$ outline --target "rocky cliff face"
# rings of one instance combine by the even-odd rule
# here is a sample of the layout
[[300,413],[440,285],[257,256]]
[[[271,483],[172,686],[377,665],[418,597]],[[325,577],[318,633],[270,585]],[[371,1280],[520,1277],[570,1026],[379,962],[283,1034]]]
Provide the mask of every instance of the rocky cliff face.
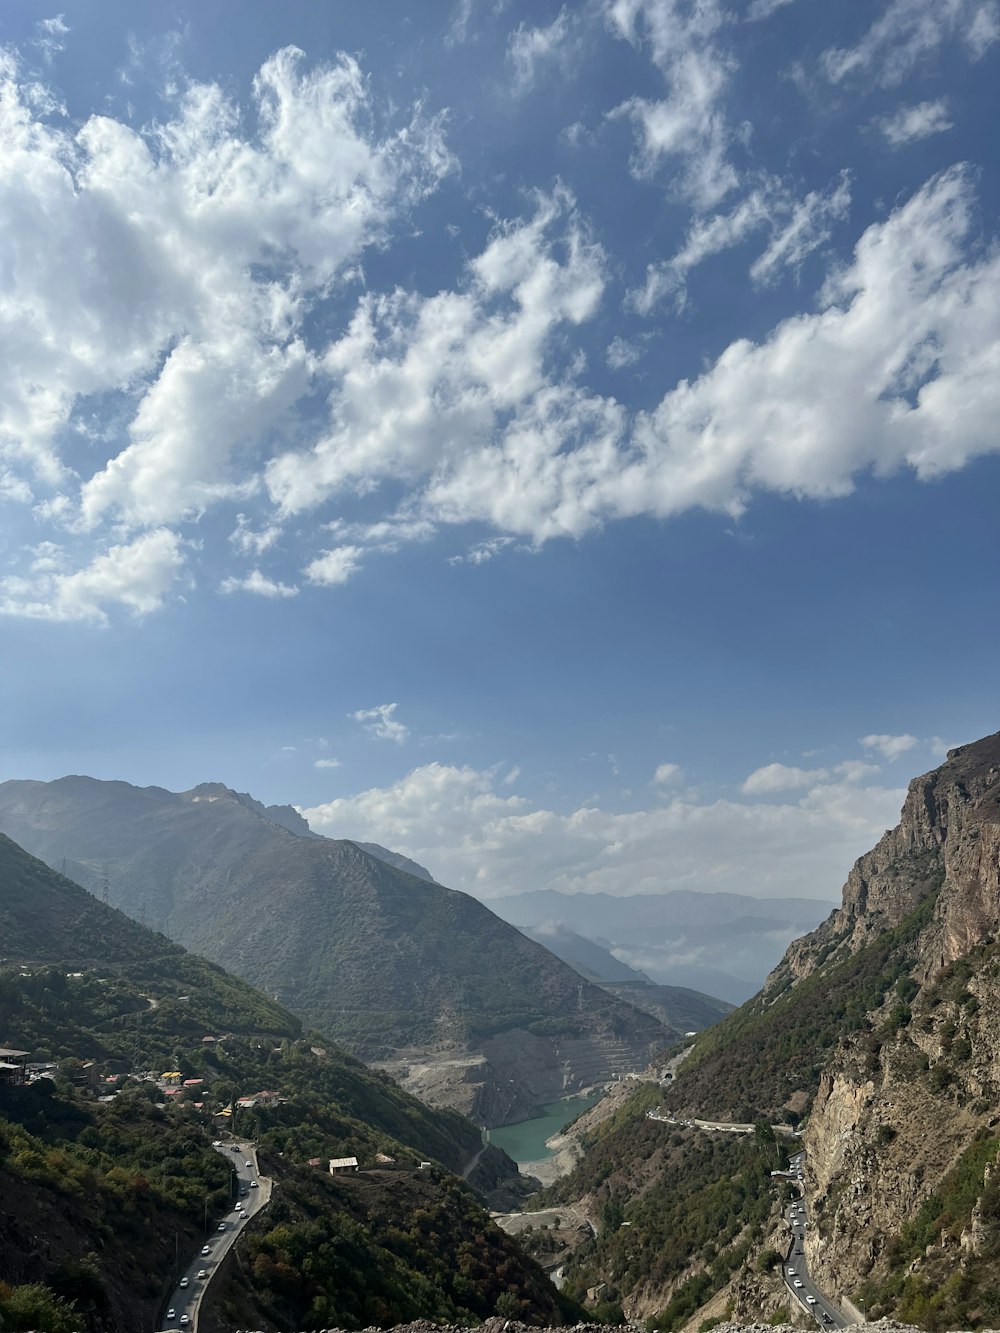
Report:
[[942,1311],[979,1299],[978,1288],[993,1278],[1000,1244],[1000,1219],[991,1172],[1000,1144],[1000,891],[1000,735],[952,751],[942,768],[911,783],[899,826],[856,864],[845,887],[843,907],[821,930],[792,950],[784,965],[798,977],[807,976],[827,949],[854,951],[932,898],[933,908],[910,949],[911,965],[860,1030],[841,1042],[822,1075],[806,1133],[808,1187],[818,1225],[807,1234],[807,1256],[818,1279],[832,1290],[867,1297],[881,1313],[899,1313],[933,1325]]

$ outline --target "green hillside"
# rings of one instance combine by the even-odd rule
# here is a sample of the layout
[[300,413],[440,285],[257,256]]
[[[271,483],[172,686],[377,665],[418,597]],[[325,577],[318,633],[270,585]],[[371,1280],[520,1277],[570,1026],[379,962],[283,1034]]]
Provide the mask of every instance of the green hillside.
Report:
[[[299,1021],[253,988],[141,927],[3,839],[0,843],[0,915],[5,931],[0,977],[0,1043],[57,1065],[54,1078],[0,1090],[0,1312],[10,1328],[27,1308],[33,1329],[81,1328],[108,1333],[152,1326],[176,1253],[189,1254],[228,1200],[229,1172],[210,1140],[221,1131],[211,1114],[234,1099],[266,1089],[280,1095],[278,1103],[237,1112],[238,1130],[258,1141],[262,1169],[280,1180],[274,1203],[238,1245],[242,1299],[259,1321],[263,1308],[287,1312],[297,1328],[360,1326],[381,1301],[394,1321],[421,1317],[472,1321],[490,1313],[503,1290],[536,1322],[560,1321],[557,1295],[535,1266],[490,1221],[471,1191],[453,1177],[480,1149],[479,1131],[455,1113],[431,1110],[315,1033],[303,1035]],[[428,1285],[426,1273],[449,1272],[459,1223],[487,1235],[485,1271]],[[336,1265],[305,1264],[302,1237],[350,1237],[354,1277],[347,1283]],[[392,1161],[342,1186],[307,1163],[350,1154],[371,1168],[378,1154]],[[153,1078],[165,1070],[198,1080],[172,1098]],[[450,1230],[439,1221],[428,1231],[414,1218],[420,1208],[456,1219]],[[279,1254],[280,1282],[262,1256]],[[99,1100],[84,1086],[91,1061]],[[431,1173],[416,1170],[422,1159],[441,1164]],[[495,1175],[502,1160],[494,1151],[487,1168]],[[235,1300],[225,1285],[212,1299]],[[41,1233],[51,1238],[41,1251],[33,1239]],[[68,1314],[56,1298],[75,1303]]]

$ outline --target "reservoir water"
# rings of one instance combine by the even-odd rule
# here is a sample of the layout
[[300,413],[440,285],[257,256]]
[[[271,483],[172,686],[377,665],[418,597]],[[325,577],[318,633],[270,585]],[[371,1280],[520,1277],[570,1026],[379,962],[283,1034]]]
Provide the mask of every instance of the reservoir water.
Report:
[[598,1101],[603,1094],[603,1089],[592,1093],[577,1095],[543,1106],[541,1116],[516,1124],[493,1129],[489,1131],[490,1142],[501,1148],[518,1163],[538,1162],[553,1156],[552,1150],[546,1146],[546,1139],[560,1132],[564,1126]]

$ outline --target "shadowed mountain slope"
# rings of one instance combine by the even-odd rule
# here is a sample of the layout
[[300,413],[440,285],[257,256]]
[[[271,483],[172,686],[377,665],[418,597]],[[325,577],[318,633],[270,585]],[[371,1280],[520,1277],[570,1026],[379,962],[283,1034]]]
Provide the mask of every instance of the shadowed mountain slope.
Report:
[[71,776],[52,783],[10,782],[0,785],[0,827],[45,861],[95,890],[107,875],[110,900],[180,942],[233,970],[368,1059],[388,1061],[401,1077],[417,1063],[420,1092],[433,1101],[457,1105],[485,1124],[524,1117],[544,1102],[643,1064],[677,1035],[656,1020],[595,986],[470,897],[400,870],[349,842],[303,835],[270,818],[266,809],[218,784],[205,784],[182,794]]

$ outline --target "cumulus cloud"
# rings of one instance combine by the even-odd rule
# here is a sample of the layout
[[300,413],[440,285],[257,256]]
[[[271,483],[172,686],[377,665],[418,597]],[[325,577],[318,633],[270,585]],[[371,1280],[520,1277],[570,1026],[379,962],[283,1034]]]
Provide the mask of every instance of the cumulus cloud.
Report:
[[[41,490],[39,511],[81,531],[100,532],[106,525],[151,530],[195,518],[219,501],[251,496],[260,486],[248,461],[287,420],[311,385],[316,362],[301,333],[305,315],[370,245],[383,242],[393,218],[429,191],[451,167],[438,124],[416,115],[396,130],[379,133],[367,83],[357,63],[345,56],[311,69],[297,49],[287,48],[269,57],[254,79],[251,107],[238,107],[217,85],[176,81],[166,118],[138,130],[109,116],[93,115],[79,127],[51,115],[56,101],[27,76],[12,53],[0,50],[0,196],[9,262],[0,273],[0,453],[26,499]],[[79,476],[79,438],[113,449]],[[109,435],[87,433],[93,404],[116,428]],[[53,19],[46,32],[57,39],[64,29]]]
[[890,115],[880,118],[875,122],[891,148],[898,148],[952,128],[948,102],[946,96],[932,101],[925,101],[915,105],[902,106]]
[[719,42],[728,16],[718,0],[703,0],[693,5],[681,0],[604,0],[605,19],[615,35],[637,46],[645,44],[665,84],[665,95],[657,100],[637,96],[620,105],[612,114],[633,120],[639,141],[633,166],[638,174],[651,174],[665,157],[679,161],[678,190],[698,208],[713,208],[737,183],[738,175],[728,156],[732,134],[725,118],[723,100],[735,64]]
[[270,579],[257,568],[245,576],[225,578],[220,585],[220,591],[226,594],[238,592],[246,592],[269,598],[288,598],[296,596],[299,590],[296,586],[286,584]]
[[351,545],[346,545],[326,551],[307,564],[304,572],[311,583],[323,586],[332,586],[345,584],[361,567],[361,548]]
[[909,734],[896,735],[882,734],[870,734],[860,739],[860,743],[864,748],[878,752],[887,761],[895,760],[918,744],[918,738]]
[[315,760],[313,766],[317,769],[334,769],[339,767],[341,763],[340,759],[332,758],[321,758]]
[[367,732],[379,739],[388,740],[402,745],[409,737],[409,729],[395,718],[397,702],[377,706],[370,709],[352,712],[348,716],[362,725]]
[[683,770],[679,764],[670,762],[666,762],[658,765],[654,773],[653,782],[656,784],[668,784],[674,782],[679,781],[683,774]]
[[432,866],[439,881],[488,899],[530,889],[550,888],[565,892],[643,893],[685,888],[782,896],[834,897],[853,861],[896,821],[904,792],[832,781],[813,784],[795,803],[715,801],[702,804],[680,796],[654,808],[612,813],[589,805],[563,813],[539,807],[517,793],[500,789],[497,771],[433,763],[416,769],[387,788],[375,788],[302,811],[314,829],[330,836],[380,842]]
[[757,769],[746,778],[741,787],[741,792],[748,795],[764,795],[785,791],[813,788],[823,783],[838,782],[848,784],[859,783],[879,772],[879,766],[860,760],[847,760],[826,768],[804,769],[775,762]]
[[160,528],[139,536],[133,542],[114,544],[84,567],[72,572],[61,572],[62,558],[52,546],[41,560],[35,560],[30,576],[10,576],[0,580],[0,613],[37,619],[107,623],[109,607],[124,607],[138,619],[159,609],[185,564],[179,537],[167,528]]
[[891,0],[855,46],[830,48],[821,57],[822,68],[831,80],[839,83],[853,77],[873,78],[883,86],[895,86],[917,65],[935,53],[947,42],[957,41],[962,44],[971,59],[978,60],[1000,37],[1000,10],[994,0]]

